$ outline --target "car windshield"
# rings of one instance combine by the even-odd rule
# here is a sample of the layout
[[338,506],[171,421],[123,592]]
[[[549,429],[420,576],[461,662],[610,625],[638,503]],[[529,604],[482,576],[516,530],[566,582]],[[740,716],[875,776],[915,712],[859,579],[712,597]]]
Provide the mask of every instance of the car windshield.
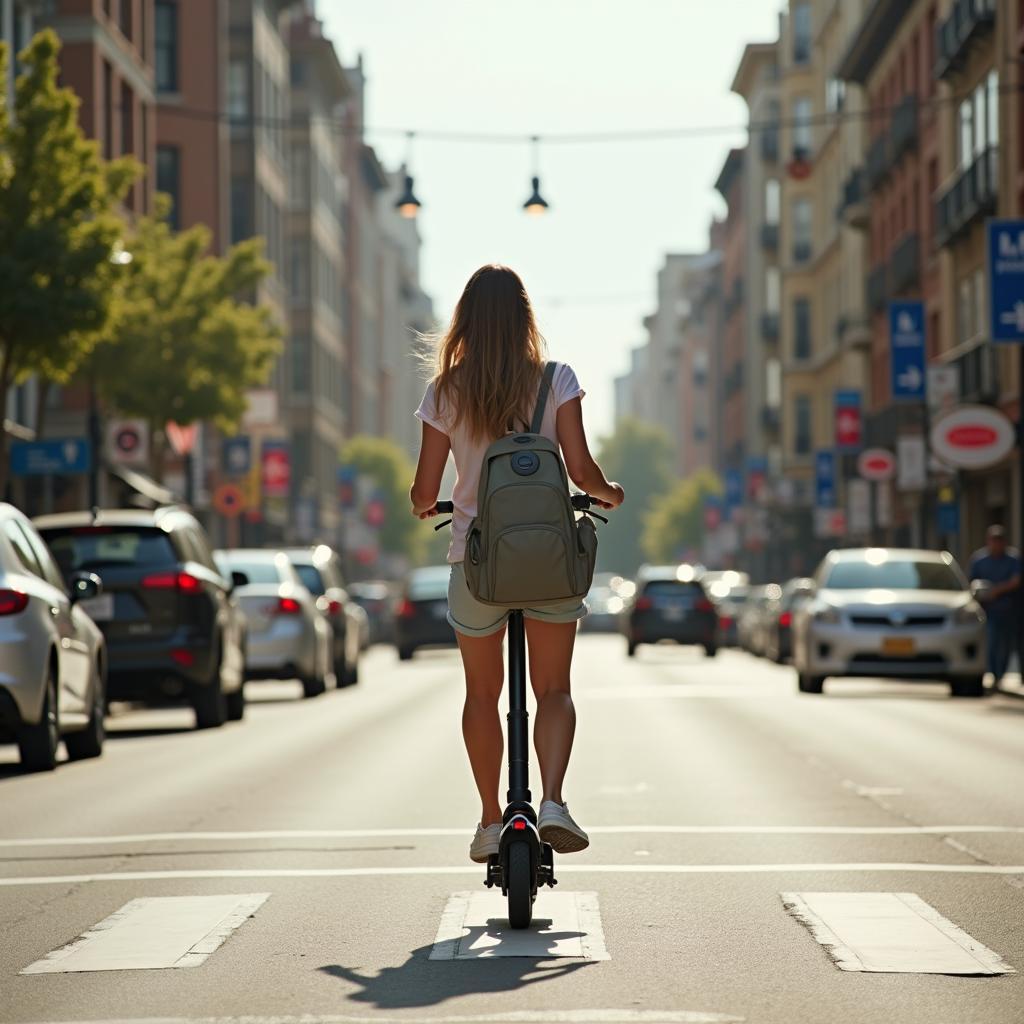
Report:
[[864,561],[838,561],[829,572],[824,585],[828,589],[942,590],[955,591],[963,590],[963,583],[952,567],[943,562],[927,560],[901,559],[887,559],[876,562]]
[[74,572],[101,568],[172,565],[178,560],[171,541],[165,531],[155,528],[113,527],[98,526],[44,531],[43,535],[65,577]]
[[295,569],[302,583],[311,594],[318,597],[323,595],[325,591],[324,584],[320,572],[314,565],[306,564],[293,564]]
[[223,571],[229,574],[233,571],[241,572],[246,576],[249,584],[280,584],[283,580],[277,564],[272,561],[246,561],[241,559],[228,557],[228,558],[219,557],[217,560]]
[[407,595],[410,600],[430,600],[444,598],[447,594],[450,571],[447,567],[439,569],[431,569],[414,572],[409,578],[407,590]]
[[695,598],[703,596],[703,589],[698,583],[668,580],[650,581],[644,588],[643,592],[645,596],[659,597],[668,596],[675,597],[686,596]]

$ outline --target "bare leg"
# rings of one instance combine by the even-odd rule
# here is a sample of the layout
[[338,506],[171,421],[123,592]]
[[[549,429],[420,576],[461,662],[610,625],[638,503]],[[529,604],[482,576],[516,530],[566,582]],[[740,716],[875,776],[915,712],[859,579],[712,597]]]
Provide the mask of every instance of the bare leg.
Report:
[[460,633],[456,634],[463,660],[466,684],[466,694],[462,722],[464,740],[482,805],[481,825],[486,826],[502,821],[502,807],[498,799],[500,773],[503,751],[503,736],[498,708],[498,702],[504,679],[502,652],[503,630],[489,637],[470,637]]
[[577,623],[552,623],[526,618],[531,683],[537,700],[537,712],[534,730],[534,742],[542,778],[543,799],[563,803],[562,787],[573,743],[576,716],[570,690],[570,673]]

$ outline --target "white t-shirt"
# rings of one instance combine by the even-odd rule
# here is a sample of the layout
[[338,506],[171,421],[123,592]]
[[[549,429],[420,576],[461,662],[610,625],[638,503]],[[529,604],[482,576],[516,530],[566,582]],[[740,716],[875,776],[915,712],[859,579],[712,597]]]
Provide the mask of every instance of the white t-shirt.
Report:
[[[427,388],[422,401],[415,414],[417,418],[448,436],[456,465],[457,477],[453,495],[454,508],[452,538],[447,561],[453,563],[463,561],[468,527],[476,513],[479,482],[484,455],[491,442],[483,438],[473,438],[464,422],[454,425],[456,419],[447,408],[439,411],[436,404],[434,384],[430,383]],[[557,409],[566,402],[586,395],[570,365],[557,363],[540,431],[542,435],[557,443],[556,416]]]

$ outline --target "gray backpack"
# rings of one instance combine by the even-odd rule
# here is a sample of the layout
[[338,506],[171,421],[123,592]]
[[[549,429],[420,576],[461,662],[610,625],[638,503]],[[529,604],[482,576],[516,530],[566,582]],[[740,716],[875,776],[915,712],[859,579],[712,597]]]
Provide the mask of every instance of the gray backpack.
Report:
[[567,475],[557,444],[540,434],[544,411],[557,364],[550,362],[545,366],[536,407],[529,432],[508,434],[492,443],[485,453],[478,493],[478,512],[468,530],[464,570],[471,594],[482,603],[514,608],[535,607],[583,598],[591,587],[598,541],[594,524],[587,516],[577,522],[571,503]]

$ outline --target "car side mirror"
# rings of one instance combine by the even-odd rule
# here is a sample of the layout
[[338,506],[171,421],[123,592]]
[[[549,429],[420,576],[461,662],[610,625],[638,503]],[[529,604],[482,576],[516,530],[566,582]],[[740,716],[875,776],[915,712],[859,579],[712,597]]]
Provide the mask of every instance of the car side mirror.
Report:
[[69,596],[72,603],[94,598],[100,595],[103,589],[102,582],[99,576],[90,572],[76,572],[70,578],[70,585]]
[[991,581],[978,579],[970,582],[970,592],[975,599],[982,600],[989,594],[992,589]]
[[233,570],[230,575],[231,579],[232,589],[245,586],[249,583],[249,578],[247,574],[241,571]]

